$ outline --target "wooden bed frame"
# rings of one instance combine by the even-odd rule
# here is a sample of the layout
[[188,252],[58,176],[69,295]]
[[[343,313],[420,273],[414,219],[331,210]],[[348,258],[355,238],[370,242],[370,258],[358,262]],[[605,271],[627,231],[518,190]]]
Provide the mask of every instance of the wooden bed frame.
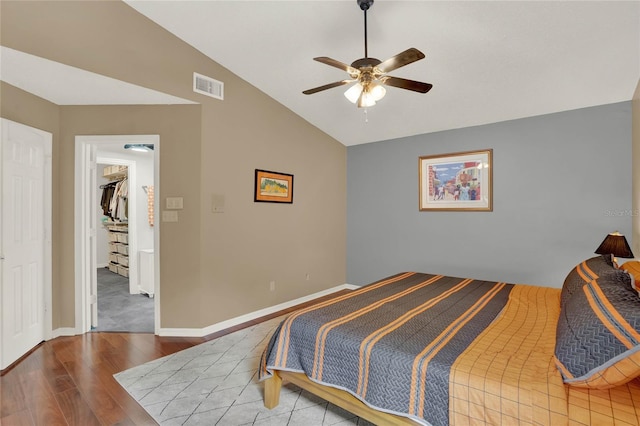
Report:
[[272,377],[265,381],[264,406],[270,409],[275,408],[279,403],[279,398],[283,380],[292,383],[309,392],[366,420],[375,424],[394,425],[408,425],[415,426],[419,424],[408,418],[383,412],[371,408],[355,397],[346,391],[327,386],[321,385],[312,381],[303,373],[297,373],[279,370],[275,370]]

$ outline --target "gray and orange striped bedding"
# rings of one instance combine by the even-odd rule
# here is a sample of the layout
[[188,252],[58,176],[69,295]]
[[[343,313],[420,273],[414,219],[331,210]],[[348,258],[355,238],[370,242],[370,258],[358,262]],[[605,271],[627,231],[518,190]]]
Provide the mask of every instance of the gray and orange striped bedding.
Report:
[[372,408],[408,417],[425,424],[437,425],[496,424],[531,424],[560,425],[589,417],[593,406],[598,408],[598,416],[608,412],[621,424],[640,416],[640,386],[635,381],[617,390],[626,396],[608,402],[595,391],[569,389],[562,381],[553,359],[560,290],[555,289],[409,272],[390,277],[331,300],[300,310],[287,317],[273,335],[261,361],[260,379],[268,378],[273,370],[303,372],[313,381],[350,392]]

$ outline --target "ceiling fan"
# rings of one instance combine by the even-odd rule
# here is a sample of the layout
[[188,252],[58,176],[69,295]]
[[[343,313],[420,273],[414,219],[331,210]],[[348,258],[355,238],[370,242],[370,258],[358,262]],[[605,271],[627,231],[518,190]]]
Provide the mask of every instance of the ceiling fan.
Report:
[[367,34],[367,11],[373,4],[375,0],[356,0],[360,8],[364,13],[364,58],[358,59],[349,65],[328,57],[317,57],[313,60],[347,71],[350,78],[303,91],[307,95],[316,93],[325,90],[356,82],[356,83],[345,92],[345,96],[359,108],[373,106],[378,101],[383,98],[386,93],[384,86],[390,86],[422,93],[426,93],[432,88],[431,84],[390,76],[386,73],[424,58],[424,54],[415,48],[410,48],[384,61],[368,57]]

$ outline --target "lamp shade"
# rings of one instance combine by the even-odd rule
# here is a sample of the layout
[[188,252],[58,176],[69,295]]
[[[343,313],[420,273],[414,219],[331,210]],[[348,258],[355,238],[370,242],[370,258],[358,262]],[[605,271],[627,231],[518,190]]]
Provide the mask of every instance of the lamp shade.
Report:
[[616,231],[607,235],[595,252],[597,254],[611,254],[615,257],[626,258],[633,258],[634,256],[626,239],[623,235]]

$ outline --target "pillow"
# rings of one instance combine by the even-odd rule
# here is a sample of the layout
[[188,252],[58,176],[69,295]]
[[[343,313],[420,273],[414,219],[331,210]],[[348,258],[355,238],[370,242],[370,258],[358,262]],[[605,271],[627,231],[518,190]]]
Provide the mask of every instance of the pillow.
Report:
[[640,296],[631,286],[631,277],[626,271],[616,270],[591,281],[573,294],[561,309],[557,327],[555,354],[555,361],[565,383],[573,386],[596,389],[606,389],[626,383],[640,376]]
[[604,274],[616,271],[611,255],[601,255],[586,260],[575,266],[566,277],[562,287],[561,298],[561,307],[563,307],[572,294],[580,289],[586,284]]

